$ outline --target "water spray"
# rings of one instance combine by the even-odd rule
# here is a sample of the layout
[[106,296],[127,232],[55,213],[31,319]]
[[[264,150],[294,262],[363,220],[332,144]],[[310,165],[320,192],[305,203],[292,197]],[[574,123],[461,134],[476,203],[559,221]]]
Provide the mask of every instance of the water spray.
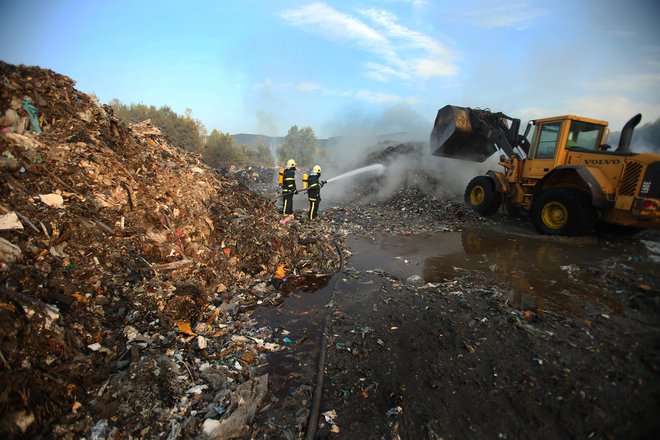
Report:
[[361,168],[344,173],[327,180],[327,183],[338,180],[354,176],[355,175],[373,171],[379,175],[383,173],[385,169],[385,166],[381,164],[375,164],[367,166]]
[[[369,172],[373,172],[378,175],[382,175],[385,170],[385,166],[382,164],[373,164],[353,170],[328,179],[325,183],[327,183],[338,180]],[[300,193],[308,192],[309,188],[305,188],[298,191]],[[273,203],[282,195],[278,195],[273,200],[272,198],[271,203]]]
[[[373,172],[380,176],[385,170],[385,166],[381,164],[374,164],[353,170],[328,179],[325,183],[330,183],[330,182],[354,176],[362,173]],[[304,188],[306,189],[299,190],[299,192],[307,192],[310,188]]]

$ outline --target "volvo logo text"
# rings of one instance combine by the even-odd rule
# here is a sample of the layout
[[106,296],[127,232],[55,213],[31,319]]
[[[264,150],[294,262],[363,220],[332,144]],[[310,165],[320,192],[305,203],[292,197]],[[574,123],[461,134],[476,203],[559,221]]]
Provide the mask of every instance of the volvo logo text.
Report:
[[585,160],[586,164],[602,165],[611,165],[620,164],[621,161],[618,159],[590,159]]

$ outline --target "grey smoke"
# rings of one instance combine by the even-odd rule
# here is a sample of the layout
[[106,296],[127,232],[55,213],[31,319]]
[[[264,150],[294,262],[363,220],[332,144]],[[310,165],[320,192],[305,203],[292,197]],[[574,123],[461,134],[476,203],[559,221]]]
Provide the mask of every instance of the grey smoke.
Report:
[[408,133],[413,140],[424,139],[428,137],[429,127],[432,122],[431,118],[425,118],[407,105],[400,104],[385,108],[381,114],[375,116],[366,114],[361,108],[353,107],[345,110],[324,126],[324,132],[335,133],[339,136],[347,136],[352,137],[356,136],[367,137],[398,133]]
[[383,110],[379,115],[369,115],[360,107],[354,107],[346,108],[331,121],[324,125],[324,131],[334,135],[328,141],[327,155],[324,159],[327,164],[325,168],[337,174],[361,166],[366,156],[379,148],[379,143],[385,143],[390,144],[398,142],[428,140],[431,131],[432,121],[424,117],[406,105],[394,105]]
[[[432,130],[435,114],[424,117],[407,106],[399,105],[387,108],[378,117],[369,117],[357,109],[353,109],[338,116],[332,123],[327,124],[326,131],[344,135],[330,140],[327,150],[328,156],[324,158],[323,175],[326,179],[346,171],[364,166],[367,156],[371,153],[383,151],[388,147],[408,143],[416,145],[416,154],[395,155],[382,159],[387,168],[384,175],[378,179],[378,186],[366,196],[371,200],[388,200],[401,188],[415,186],[441,200],[461,200],[466,186],[473,177],[483,174],[489,169],[498,169],[497,158],[492,158],[483,163],[478,163],[434,156],[430,154],[429,138]],[[365,175],[359,178],[336,181],[326,186],[323,191],[323,199],[333,203],[353,199],[365,180]]]

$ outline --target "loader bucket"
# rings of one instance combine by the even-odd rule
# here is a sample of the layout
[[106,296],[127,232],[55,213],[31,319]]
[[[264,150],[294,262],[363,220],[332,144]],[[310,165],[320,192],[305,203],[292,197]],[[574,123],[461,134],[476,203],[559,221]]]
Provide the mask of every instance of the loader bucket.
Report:
[[477,129],[473,128],[470,117],[471,110],[469,108],[447,105],[439,110],[434,125],[430,140],[431,153],[434,155],[478,162],[483,162],[498,150],[491,140],[487,139],[487,134]]

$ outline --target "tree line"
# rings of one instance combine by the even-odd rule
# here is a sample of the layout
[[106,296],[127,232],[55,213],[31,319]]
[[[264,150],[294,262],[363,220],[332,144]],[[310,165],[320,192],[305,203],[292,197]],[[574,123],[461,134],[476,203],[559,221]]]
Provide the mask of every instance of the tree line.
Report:
[[138,123],[148,119],[162,131],[164,137],[173,145],[188,151],[199,153],[207,164],[215,168],[227,168],[233,165],[238,167],[255,166],[271,167],[285,164],[288,159],[294,158],[298,164],[312,167],[323,155],[323,151],[318,148],[316,135],[310,126],[300,128],[296,125],[291,127],[281,144],[271,147],[264,136],[258,136],[256,142],[250,145],[237,145],[230,134],[214,129],[209,133],[201,121],[193,118],[191,109],[187,109],[184,115],[179,115],[167,106],[158,107],[142,104],[125,104],[114,98],[108,103],[118,118],[129,124]]

